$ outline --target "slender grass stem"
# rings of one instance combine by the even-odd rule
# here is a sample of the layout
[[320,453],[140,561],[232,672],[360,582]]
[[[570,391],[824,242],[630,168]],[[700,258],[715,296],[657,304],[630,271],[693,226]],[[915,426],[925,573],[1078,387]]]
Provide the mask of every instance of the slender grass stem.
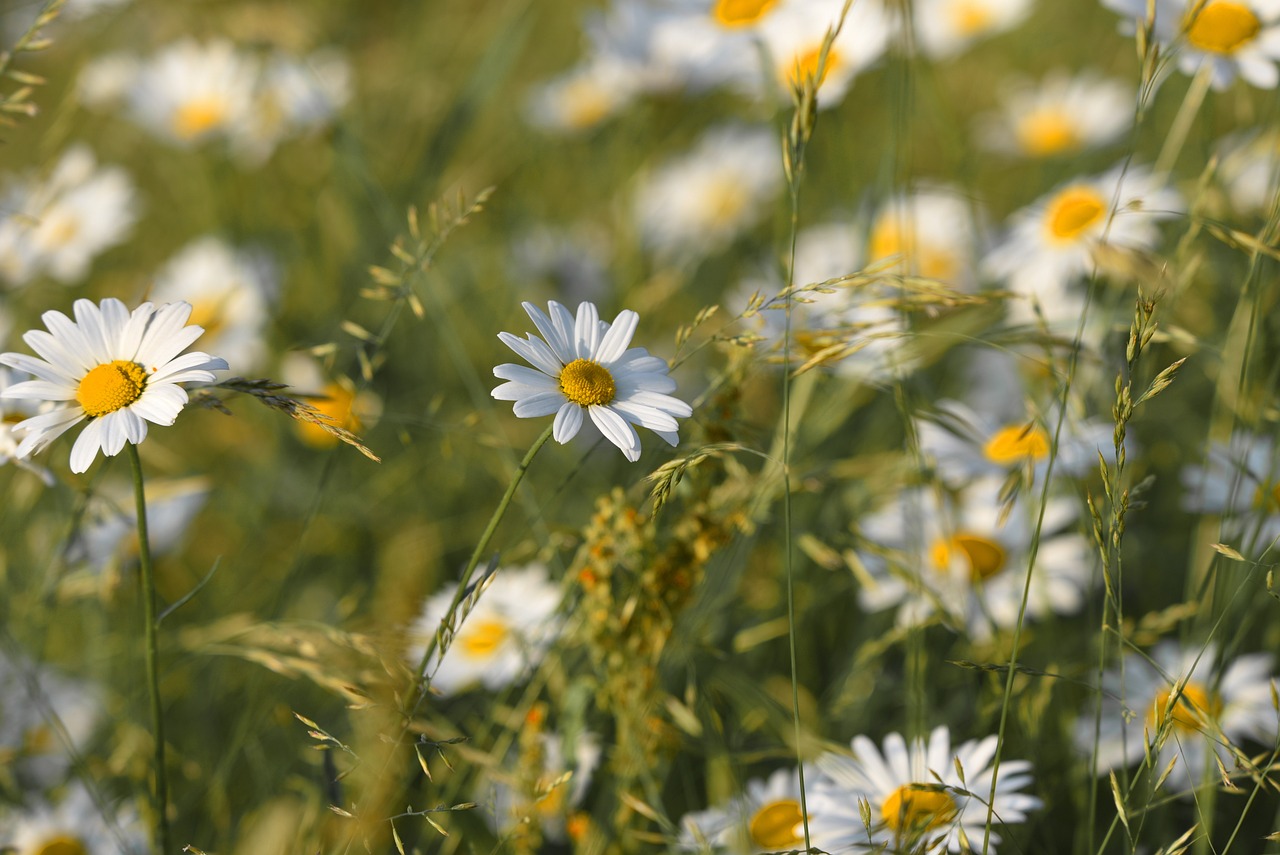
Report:
[[165,742],[162,706],[159,681],[157,607],[154,574],[149,545],[144,481],[140,459],[135,444],[125,443],[132,469],[136,502],[136,522],[144,611],[145,661],[154,751],[154,770],[153,805],[155,829],[153,842],[158,852],[173,853],[168,817],[168,789],[165,759]]

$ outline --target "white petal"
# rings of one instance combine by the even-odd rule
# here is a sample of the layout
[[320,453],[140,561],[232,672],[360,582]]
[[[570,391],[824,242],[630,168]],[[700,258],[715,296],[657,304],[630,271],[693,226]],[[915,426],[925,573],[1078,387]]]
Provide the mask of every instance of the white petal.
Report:
[[616,399],[609,406],[630,422],[655,431],[664,431],[673,432],[678,430],[679,426],[673,417],[656,408],[639,404],[629,400],[621,401]]
[[581,302],[578,307],[575,328],[575,358],[592,359],[600,336],[600,326],[598,312],[594,304],[589,302]]
[[75,390],[68,387],[64,384],[39,380],[16,383],[0,392],[0,397],[11,399],[30,399],[46,401],[63,401],[74,400],[76,396]]
[[180,373],[187,373],[193,370],[198,370],[206,376],[199,378],[210,383],[215,377],[208,371],[216,366],[227,367],[225,362],[201,352],[192,352],[173,359],[159,366],[159,369],[148,377],[148,382],[181,382],[169,379]]
[[621,358],[625,353],[638,324],[638,314],[631,310],[623,310],[617,317],[599,344],[594,357],[595,361],[608,365]]
[[[555,321],[554,317],[549,318],[531,303],[526,302],[522,305],[549,347],[558,358],[563,359],[572,353],[570,341]],[[553,301],[550,305],[554,308],[559,305]]]
[[108,456],[115,456],[121,451],[126,441],[125,426],[125,418],[121,415],[128,410],[120,410],[104,415],[96,420],[100,427],[101,445],[103,452]]
[[692,417],[692,409],[690,405],[683,401],[674,397],[656,392],[642,390],[629,393],[625,399],[630,402],[664,411],[675,417]]
[[622,451],[629,461],[634,462],[639,459],[641,448],[639,438],[634,429],[621,415],[604,406],[590,406],[589,413],[592,421],[610,441]]
[[550,301],[549,306],[551,319],[561,339],[565,344],[564,350],[556,352],[565,363],[573,360],[573,348],[575,323],[573,316],[566,307],[555,301]]
[[497,378],[516,382],[528,386],[543,388],[554,388],[558,386],[557,379],[535,369],[510,363],[505,363],[494,367],[493,373]]
[[71,389],[78,388],[78,380],[75,375],[70,375],[49,362],[24,354],[16,353],[5,353],[0,355],[0,363],[51,382],[60,382],[68,384]]
[[565,401],[564,396],[558,390],[553,392],[544,392],[516,402],[513,408],[514,415],[521,418],[541,417],[555,413]]
[[499,334],[500,340],[521,357],[549,376],[558,377],[563,366],[546,344],[535,337],[526,340],[509,333],[503,332]]
[[78,379],[83,377],[87,370],[75,356],[68,351],[62,342],[47,332],[40,330],[30,330],[23,335],[23,340],[41,357],[59,371],[69,377]]
[[[114,347],[114,334],[106,327],[102,312],[97,305],[86,299],[75,300],[73,308],[77,325],[83,339],[88,347],[94,365],[110,362],[119,357]],[[50,332],[57,332],[51,328]]]
[[147,434],[147,426],[143,416],[135,410],[141,398],[132,405],[120,411],[121,422],[126,440],[136,446],[143,441]]
[[130,410],[142,418],[157,424],[166,426],[174,423],[176,417],[188,400],[186,392],[177,386],[161,386],[159,387],[150,387],[144,391],[141,397],[130,406]]
[[103,422],[100,418],[89,421],[81,432],[73,446],[70,458],[70,469],[76,473],[84,473],[93,462],[102,446],[102,432]]
[[553,425],[553,437],[559,444],[564,444],[574,437],[579,431],[583,422],[582,407],[578,404],[567,400],[557,411]]

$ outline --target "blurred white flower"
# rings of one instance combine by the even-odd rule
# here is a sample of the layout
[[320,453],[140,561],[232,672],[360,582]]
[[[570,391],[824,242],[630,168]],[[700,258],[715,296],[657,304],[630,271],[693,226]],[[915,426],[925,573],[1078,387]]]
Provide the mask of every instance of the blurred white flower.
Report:
[[[379,423],[383,410],[383,401],[373,390],[359,389],[346,377],[330,378],[314,357],[302,352],[290,352],[283,358],[281,372],[283,380],[300,396],[323,415],[332,420],[332,424],[356,434],[360,434]],[[294,420],[293,426],[300,440],[315,448],[333,448],[341,441],[333,434],[310,422]]]
[[[598,736],[589,732],[582,732],[566,747],[566,740],[558,733],[541,733],[542,773],[531,783],[533,792],[521,792],[519,787],[507,780],[497,779],[491,795],[493,812],[489,818],[494,829],[503,836],[510,835],[528,818],[536,816],[541,832],[551,842],[564,842],[569,835],[569,821],[572,811],[581,804],[602,754]],[[567,772],[572,774],[568,780],[561,780]]]
[[241,160],[250,165],[259,165],[269,158],[280,143],[289,138],[314,132],[332,123],[351,96],[351,69],[346,57],[334,50],[317,51],[301,60],[279,53],[268,56],[256,78],[252,98],[244,121],[231,127],[229,133],[232,149]]
[[[103,489],[90,503],[68,549],[68,561],[84,561],[97,573],[120,561],[132,561],[138,556],[138,543],[136,535],[136,507],[131,485],[119,485]],[[178,549],[191,524],[204,506],[210,492],[211,482],[202,476],[178,479],[149,479],[146,485],[147,520],[150,551],[153,556],[161,556]]]
[[544,130],[561,133],[576,133],[594,128],[630,104],[639,93],[641,82],[631,69],[624,64],[611,62],[604,58],[594,58],[586,61],[534,89],[527,103],[526,114],[529,123]]
[[149,850],[147,832],[136,809],[130,805],[112,807],[113,814],[109,822],[83,785],[74,784],[55,805],[42,804],[28,810],[0,813],[0,846],[17,855],[98,855],[102,853],[120,853],[124,855],[142,855]]
[[44,274],[64,284],[76,284],[87,276],[94,257],[125,240],[137,218],[139,208],[135,186],[123,169],[116,167],[99,167],[90,148],[80,143],[66,150],[47,179],[26,178],[16,181],[0,197],[0,278],[12,285],[22,285]]
[[644,243],[663,258],[699,258],[724,247],[743,231],[768,216],[783,185],[781,146],[773,130],[723,125],[707,131],[690,152],[668,161],[643,182],[634,208]]
[[761,34],[774,66],[774,73],[782,98],[789,100],[792,87],[811,75],[818,81],[817,105],[824,108],[839,104],[851,86],[856,75],[877,61],[884,54],[892,29],[891,20],[879,0],[861,0],[851,5],[840,30],[828,51],[822,70],[821,78],[817,79],[822,47],[828,31],[838,24],[845,0],[807,0],[782,6],[763,26]]
[[1052,72],[1036,85],[1022,80],[1003,93],[1000,114],[982,117],[979,126],[979,139],[989,150],[1031,158],[1053,157],[1072,154],[1113,142],[1132,126],[1135,108],[1135,94],[1131,86],[1086,72],[1073,76],[1060,72]]
[[[472,610],[455,615],[462,620],[450,645],[438,663],[429,663],[427,674],[432,690],[445,695],[455,694],[479,684],[490,690],[497,690],[524,678],[539,661],[561,631],[556,611],[561,599],[560,587],[550,580],[545,565],[533,564],[523,567],[505,567],[497,569]],[[448,588],[430,597],[409,630],[411,644],[406,654],[410,661],[417,664],[429,638],[438,632],[456,591]]]
[[1280,128],[1272,128],[1262,131],[1233,136],[1223,140],[1219,147],[1219,161],[1218,176],[1226,187],[1228,197],[1236,214],[1266,216],[1280,193]]
[[172,44],[142,64],[129,92],[129,107],[134,120],[156,136],[180,146],[193,146],[213,140],[234,138],[253,117],[253,99],[259,70],[257,62],[228,41],[216,40],[203,45],[188,38]]
[[1190,512],[1225,516],[1222,535],[1249,552],[1260,552],[1275,546],[1280,539],[1280,462],[1273,437],[1236,432],[1228,443],[1212,441],[1206,464],[1192,464],[1185,467],[1181,475],[1184,488],[1182,506]]
[[867,252],[868,266],[896,258],[899,262],[885,269],[904,275],[931,279],[956,289],[971,290],[975,285],[975,268],[974,259],[976,238],[971,204],[955,190],[948,188],[932,188],[894,196],[882,205],[871,226]]
[[96,58],[85,64],[77,79],[76,92],[80,103],[86,107],[97,110],[111,110],[122,102],[133,85],[142,67],[137,57],[128,53],[113,53]]
[[1022,23],[1030,13],[1033,0],[915,0],[912,17],[921,51],[927,56],[936,59],[947,59],[964,51],[974,42],[1012,29]]
[[[679,849],[705,852],[708,848],[736,855],[750,855],[787,850],[804,850],[803,815],[800,806],[801,795],[798,773],[793,767],[775,770],[767,779],[754,778],[747,781],[743,792],[723,805],[685,814],[680,823]],[[814,782],[811,776],[807,782],[811,788]]]
[[[92,684],[65,675],[49,667],[37,665],[24,659],[15,660],[0,655],[0,761],[34,789],[42,790],[62,784],[72,767],[72,760],[58,734],[63,729],[75,751],[84,751],[105,714],[100,694]],[[9,842],[0,834],[0,846]]]

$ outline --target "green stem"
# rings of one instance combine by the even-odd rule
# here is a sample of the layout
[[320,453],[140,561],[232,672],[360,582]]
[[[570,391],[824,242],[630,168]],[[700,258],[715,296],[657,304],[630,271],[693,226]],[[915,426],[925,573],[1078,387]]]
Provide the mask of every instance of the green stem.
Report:
[[[442,620],[442,626],[451,623],[457,609],[464,598],[479,562],[512,500],[519,485],[537,453],[552,436],[554,425],[551,425],[536,439],[519,464],[503,496],[490,519],[475,548],[462,575],[453,598]],[[429,639],[415,675],[421,684],[415,695],[411,711],[412,715],[426,696],[427,683],[425,675],[431,660],[438,648],[440,637],[438,631]]]
[[133,471],[136,502],[136,518],[145,626],[145,659],[154,750],[154,776],[153,809],[155,816],[154,844],[159,853],[173,853],[167,814],[168,798],[163,717],[159,680],[156,589],[149,545],[144,484],[141,463],[135,444],[125,443]]

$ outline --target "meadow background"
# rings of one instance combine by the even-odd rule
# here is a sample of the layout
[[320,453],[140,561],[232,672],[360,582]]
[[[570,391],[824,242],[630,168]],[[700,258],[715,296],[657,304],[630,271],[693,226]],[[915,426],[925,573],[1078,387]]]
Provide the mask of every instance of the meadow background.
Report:
[[[1168,39],[1093,0],[989,4],[989,24],[939,47],[917,29],[958,3],[888,1],[880,47],[833,41],[827,52],[865,57],[821,81],[799,74],[795,94],[770,69],[802,37],[744,38],[693,62],[715,4],[690,2],[70,2],[3,65],[0,175],[0,350],[28,352],[20,334],[79,298],[190,299],[207,331],[195,346],[232,363],[225,377],[278,380],[358,435],[377,462],[235,387],[212,387],[142,445],[162,606],[182,602],[160,624],[173,837],[205,853],[773,851],[751,832],[764,807],[797,799],[787,775],[804,759],[808,786],[824,783],[818,757],[948,727],[952,745],[997,734],[1003,762],[1029,761],[1024,821],[994,824],[1001,852],[1272,852],[1280,815],[1273,765],[1280,742],[1274,680],[1280,607],[1271,577],[1280,520],[1276,453],[1280,134],[1275,89],[1178,70],[1189,52],[1185,3],[1161,0]],[[112,457],[72,475],[66,439],[21,466],[0,445],[0,844],[22,855],[88,855],[149,850],[151,752],[128,464]],[[646,430],[636,464],[596,434],[540,449],[482,560],[472,609],[493,635],[464,644],[474,660],[509,642],[516,665],[497,677],[479,660],[405,716],[417,663],[460,574],[526,451],[549,422],[519,419],[491,394],[493,365],[517,361],[496,334],[532,332],[522,301],[639,312],[635,343],[671,362],[678,396],[694,406],[674,450]],[[110,237],[62,268],[20,261],[42,215],[34,190],[78,144],[132,188],[103,225],[90,200],[79,214]],[[1017,85],[1059,71],[1116,81],[1123,111],[1095,140],[1062,131],[1028,150],[1013,131],[985,131]],[[299,74],[236,138],[230,118],[207,115],[180,134],[182,95],[218,85],[156,58],[186,39],[195,51],[219,43],[262,68],[283,57]],[[1100,186],[1115,215],[1086,214],[1074,268],[1041,267],[1014,214],[1122,164],[1165,189],[1153,209]],[[935,811],[924,833],[879,837],[873,851],[996,850],[995,841],[930,839],[950,818]],[[792,1],[797,30],[818,47],[843,4]],[[44,6],[8,3],[0,32],[15,47]],[[1104,125],[1097,93],[1063,110],[1069,129]],[[1247,6],[1278,58],[1279,14],[1259,0]],[[202,238],[219,240],[224,261],[170,262]],[[503,596],[504,573],[545,566],[546,581]],[[1154,210],[1152,222],[1109,243],[1103,225]],[[1019,617],[1027,570],[1053,581]],[[842,38],[874,39],[856,0]],[[656,19],[688,14],[667,43],[651,40]],[[83,226],[42,247],[49,259],[86,238]],[[951,204],[912,212],[909,194],[935,191]],[[865,798],[873,827],[891,826],[882,796]],[[836,786],[832,793],[859,827],[860,797]],[[554,81],[577,68],[590,85],[566,94]],[[709,165],[670,170],[703,144]],[[454,619],[454,647],[467,639],[467,608]],[[1135,402],[1158,375],[1172,383],[1130,410]],[[167,292],[182,275],[214,282]],[[22,415],[4,400],[5,436]],[[795,240],[827,223],[826,239]]]

